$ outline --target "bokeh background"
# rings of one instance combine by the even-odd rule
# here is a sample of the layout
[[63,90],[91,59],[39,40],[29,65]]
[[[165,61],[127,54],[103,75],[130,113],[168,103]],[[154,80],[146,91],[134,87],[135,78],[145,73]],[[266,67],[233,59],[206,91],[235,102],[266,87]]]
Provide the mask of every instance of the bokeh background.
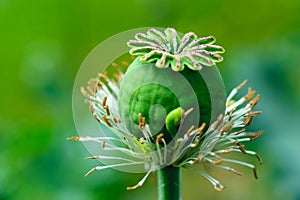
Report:
[[242,167],[238,169],[245,173],[241,177],[233,175],[229,172],[211,171],[227,188],[222,192],[216,192],[202,176],[183,171],[183,199],[264,200],[300,200],[300,134],[299,130],[300,114],[300,0],[258,0],[248,1],[226,0],[199,1],[193,0],[129,0],[125,1],[69,0],[0,0],[0,89],[1,93],[0,104],[0,200],[37,199],[54,200],[113,199],[156,199],[156,175],[151,176],[142,188],[134,191],[126,191],[125,187],[137,183],[144,174],[128,174],[112,170],[97,172],[86,178],[82,175],[98,163],[95,161],[86,161],[82,158],[90,156],[82,144],[64,140],[66,138],[77,134],[72,116],[72,88],[76,73],[87,54],[99,43],[108,37],[123,31],[138,27],[174,27],[181,32],[195,31],[199,36],[214,35],[226,49],[225,60],[219,66],[228,90],[240,83],[243,79],[248,79],[250,85],[260,93],[262,97],[257,109],[263,110],[263,114],[257,117],[252,126],[253,130],[264,129],[265,134],[248,147],[261,153],[264,160],[263,166],[259,166],[257,161],[250,157],[246,158],[258,166],[259,180],[254,180],[251,170]]

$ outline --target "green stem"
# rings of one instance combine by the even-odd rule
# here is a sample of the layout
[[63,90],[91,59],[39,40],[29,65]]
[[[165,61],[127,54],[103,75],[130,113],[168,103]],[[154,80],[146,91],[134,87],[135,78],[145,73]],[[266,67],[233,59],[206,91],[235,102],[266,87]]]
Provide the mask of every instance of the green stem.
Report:
[[178,167],[168,166],[158,170],[157,174],[158,184],[158,200],[181,200],[181,195],[180,168]]

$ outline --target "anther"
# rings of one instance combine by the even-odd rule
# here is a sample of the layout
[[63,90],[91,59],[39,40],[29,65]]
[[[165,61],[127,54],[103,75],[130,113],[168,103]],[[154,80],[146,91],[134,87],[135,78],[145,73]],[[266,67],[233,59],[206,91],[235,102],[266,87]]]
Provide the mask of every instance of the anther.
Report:
[[110,116],[110,113],[108,105],[106,105],[102,107],[105,109],[105,110],[108,116]]
[[80,87],[80,90],[83,95],[87,98],[90,98],[90,96],[86,90],[85,91],[84,87]]
[[185,112],[183,112],[184,117],[188,116],[193,110],[193,108],[191,108]]
[[119,81],[121,80],[121,76],[119,74],[115,74],[113,75],[116,80]]
[[250,107],[253,108],[257,105],[258,101],[259,101],[260,95],[259,94],[257,95],[256,96],[250,103]]
[[250,89],[252,88],[248,88],[248,92],[245,96],[244,95],[245,101],[250,101],[248,100],[252,99],[256,92],[257,91]]
[[234,135],[238,135],[244,132],[245,132],[246,129],[244,128],[234,133]]
[[211,164],[217,165],[221,163],[222,163],[222,158],[220,158],[222,157],[218,158],[215,160],[210,161]]
[[74,137],[67,138],[67,140],[71,140],[79,142],[80,141],[80,137],[72,136]]
[[130,187],[125,188],[129,191],[137,189],[137,188],[141,186],[138,184],[137,185]]
[[93,116],[95,120],[99,123],[101,122],[101,121],[95,113],[93,113]]
[[260,157],[258,153],[255,153],[255,155],[258,160],[260,164],[261,166],[263,162],[261,157]]
[[192,165],[196,164],[197,163],[202,161],[204,157],[201,155],[199,156],[198,156],[196,160],[193,161]]
[[87,89],[90,94],[95,94],[95,90],[96,92],[94,85],[92,86],[88,86]]
[[258,177],[257,173],[256,168],[253,168],[253,172],[255,179],[258,179]]
[[247,81],[248,80],[244,80],[241,84],[236,87],[236,89],[240,90],[242,87],[246,85]]
[[243,119],[245,126],[247,126],[251,124],[253,119],[253,116],[249,115],[251,116],[245,116]]
[[107,96],[106,95],[103,99],[102,104],[103,108],[106,104],[107,100]]
[[229,171],[233,172],[233,173],[238,175],[241,176],[242,174],[242,173],[233,169],[229,169]]
[[100,80],[101,79],[107,80],[108,79],[107,72],[103,72],[105,73],[100,73],[99,76]]
[[227,130],[227,134],[228,136],[231,132],[234,126],[234,122],[233,122],[228,126]]
[[109,127],[113,127],[113,125],[109,122],[109,118],[107,116],[103,115],[103,117],[102,115],[103,119],[105,122]]
[[224,190],[224,186],[219,183],[217,183],[214,187],[214,189],[218,191],[219,192],[223,191]]
[[205,127],[206,127],[206,123],[202,123],[200,127],[197,128],[197,132],[200,134],[202,134]]
[[100,80],[98,80],[96,84],[97,89],[101,89],[102,88],[102,84]]
[[139,142],[142,144],[144,144],[145,140],[142,136],[140,139],[139,137]]
[[118,70],[116,71],[122,72],[121,68],[120,67],[117,63],[113,62],[111,65],[116,69]]
[[94,109],[92,104],[90,104],[89,107],[89,111],[92,113],[94,113]]
[[97,170],[96,168],[92,168],[90,171],[85,174],[85,177],[89,176],[91,173]]
[[220,132],[220,137],[222,137],[227,128],[226,123],[224,120],[221,131]]
[[156,143],[160,143],[161,142],[164,135],[165,134],[161,133],[156,137]]
[[244,149],[244,145],[242,145],[238,142],[236,142],[237,145],[240,150],[243,154],[247,154],[246,150]]
[[139,128],[142,130],[145,126],[145,117],[142,117],[142,115],[140,112],[138,115],[139,124]]
[[192,148],[194,148],[198,146],[199,142],[200,142],[199,137],[196,137],[196,142],[193,143],[189,146]]
[[251,140],[254,140],[260,137],[263,133],[263,131],[262,130],[258,131],[252,138],[251,136]]
[[[189,138],[190,133],[193,131],[194,127],[193,124],[188,130],[186,133],[186,134]],[[197,133],[197,130],[196,131]]]
[[85,160],[94,159],[98,159],[98,156],[93,156],[89,157],[86,157]]
[[129,63],[125,61],[122,61],[122,65],[125,65],[123,66],[128,67],[129,65]]
[[116,118],[118,117],[113,117],[113,121],[116,123],[120,123],[121,122],[120,119]]

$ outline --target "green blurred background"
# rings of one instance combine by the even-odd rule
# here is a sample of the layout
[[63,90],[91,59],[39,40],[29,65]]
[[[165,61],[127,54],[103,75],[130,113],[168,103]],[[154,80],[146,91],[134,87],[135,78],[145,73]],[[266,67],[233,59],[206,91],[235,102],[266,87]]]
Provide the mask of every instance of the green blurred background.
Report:
[[[156,199],[156,176],[151,176],[142,188],[134,191],[125,191],[126,186],[137,184],[143,174],[128,174],[112,170],[97,172],[86,178],[82,175],[98,163],[95,161],[85,161],[83,158],[89,155],[83,145],[65,140],[69,136],[77,135],[72,116],[72,88],[76,73],[87,54],[99,43],[110,36],[126,30],[138,27],[174,27],[181,32],[195,31],[200,36],[214,35],[220,44],[226,48],[225,61],[219,67],[228,90],[245,79],[249,79],[249,84],[263,96],[257,108],[264,112],[254,120],[252,130],[264,129],[265,133],[261,138],[253,143],[250,148],[259,152],[264,160],[263,167],[258,166],[259,180],[254,180],[251,170],[242,167],[237,168],[245,173],[242,177],[211,169],[212,174],[228,187],[222,192],[216,192],[203,177],[183,171],[183,199],[214,199],[233,200],[240,199],[249,200],[254,199],[261,200],[300,200],[300,133],[298,128],[300,115],[300,0],[275,0],[271,1],[258,0],[248,1],[226,0],[199,1],[193,0],[177,1],[165,0],[90,1],[52,0],[0,0],[0,88],[1,92],[0,115],[0,200],[15,199],[70,199],[75,200],[92,199]],[[254,158],[246,157],[252,162],[258,164]]]

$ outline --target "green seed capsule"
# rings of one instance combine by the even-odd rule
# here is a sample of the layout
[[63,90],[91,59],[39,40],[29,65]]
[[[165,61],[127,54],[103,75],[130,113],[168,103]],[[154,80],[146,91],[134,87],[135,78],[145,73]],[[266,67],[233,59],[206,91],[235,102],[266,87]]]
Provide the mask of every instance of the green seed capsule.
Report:
[[[180,72],[174,72],[171,68],[159,69],[152,63],[147,64],[141,63],[138,57],[129,67],[122,80],[120,87],[120,91],[118,99],[119,111],[122,119],[125,123],[128,130],[132,132],[135,136],[139,137],[143,136],[138,127],[139,123],[139,113],[144,117],[146,124],[148,124],[153,135],[156,135],[162,132],[165,136],[169,140],[175,136],[178,129],[178,124],[183,110],[194,109],[189,120],[194,122],[189,125],[197,126],[203,123],[209,124],[212,117],[212,112],[211,95],[216,96],[220,99],[215,109],[222,113],[225,107],[225,94],[221,87],[213,87],[217,90],[211,94],[204,80],[199,72],[190,69],[186,69]],[[211,79],[215,81],[209,84],[222,85],[222,80],[218,73],[209,73],[215,76]],[[211,67],[208,71],[216,72]],[[194,119],[198,118],[196,124]]]
[[[137,137],[144,137],[140,129],[148,123],[152,136],[163,133],[166,141],[170,141],[177,133],[180,125],[180,130],[181,134],[192,126],[198,126],[204,123],[208,126],[211,122],[215,121],[219,114],[224,114],[225,106],[225,92],[222,79],[216,67],[214,66],[216,62],[221,62],[223,58],[219,55],[225,51],[222,47],[214,44],[215,38],[211,36],[199,38],[192,32],[186,34],[181,38],[174,28],[166,28],[163,33],[155,29],[149,29],[146,34],[140,33],[136,34],[135,39],[127,42],[128,46],[131,47],[129,53],[137,57],[127,70],[120,85],[120,90],[118,101],[119,113],[128,130]],[[182,124],[182,114],[189,109],[193,109],[192,113],[187,116]]]

